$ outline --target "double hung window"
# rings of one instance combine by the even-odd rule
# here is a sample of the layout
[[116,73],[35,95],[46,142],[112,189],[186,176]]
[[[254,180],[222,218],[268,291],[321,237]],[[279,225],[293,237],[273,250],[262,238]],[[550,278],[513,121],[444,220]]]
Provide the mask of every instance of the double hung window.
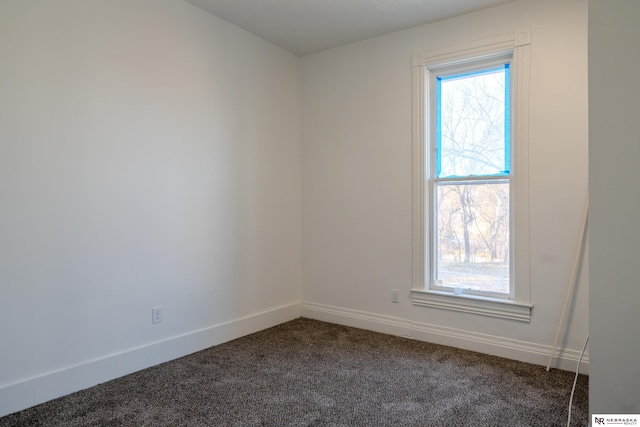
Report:
[[528,199],[527,188],[528,56],[529,32],[525,31],[450,49],[414,56],[414,304],[527,321],[530,315],[528,264]]

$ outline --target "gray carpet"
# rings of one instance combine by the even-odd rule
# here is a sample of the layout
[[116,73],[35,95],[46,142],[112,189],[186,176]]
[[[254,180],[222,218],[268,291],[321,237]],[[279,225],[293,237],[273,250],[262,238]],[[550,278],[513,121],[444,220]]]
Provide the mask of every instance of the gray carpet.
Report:
[[[0,418],[0,426],[359,426],[566,426],[567,409],[574,374],[556,370],[548,372],[542,367],[481,354],[307,319],[293,321],[154,367]],[[588,377],[581,375],[576,389],[573,425],[588,425]]]

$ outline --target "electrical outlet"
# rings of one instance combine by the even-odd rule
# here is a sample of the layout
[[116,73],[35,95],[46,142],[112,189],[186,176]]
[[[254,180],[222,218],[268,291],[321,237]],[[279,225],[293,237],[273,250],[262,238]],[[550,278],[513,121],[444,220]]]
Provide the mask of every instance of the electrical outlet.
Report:
[[398,296],[399,290],[397,289],[392,289],[391,294],[391,301],[395,303],[399,302]]
[[163,306],[158,306],[160,307],[156,307],[152,308],[152,324],[161,323],[163,320],[163,311],[162,313]]

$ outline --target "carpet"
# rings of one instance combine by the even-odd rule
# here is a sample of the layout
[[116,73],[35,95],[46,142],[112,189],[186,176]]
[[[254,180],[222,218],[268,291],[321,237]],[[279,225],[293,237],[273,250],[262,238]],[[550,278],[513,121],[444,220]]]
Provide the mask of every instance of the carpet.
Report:
[[[469,351],[302,318],[250,335],[0,418],[0,427],[18,426],[371,426],[566,426],[567,410],[575,373],[556,370],[548,372],[543,367]],[[580,374],[574,398],[572,426],[588,426],[588,377]]]

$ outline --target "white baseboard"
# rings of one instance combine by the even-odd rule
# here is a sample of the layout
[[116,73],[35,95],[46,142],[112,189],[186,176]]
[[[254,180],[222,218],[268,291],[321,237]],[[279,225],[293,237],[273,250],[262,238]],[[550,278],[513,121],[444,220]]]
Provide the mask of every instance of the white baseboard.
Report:
[[301,307],[299,302],[212,326],[156,342],[146,344],[142,346],[88,361],[56,371],[47,373],[0,387],[0,417],[16,412],[41,403],[162,363],[283,323],[301,317]]
[[[353,310],[318,304],[303,302],[302,307],[302,316],[308,318],[414,339],[483,353],[539,365],[544,369],[548,362],[553,347],[546,345],[446,327]],[[575,372],[578,360],[580,356],[580,351],[566,349],[555,352],[552,368]],[[586,352],[582,359],[580,373],[588,374],[589,366],[589,356]]]

